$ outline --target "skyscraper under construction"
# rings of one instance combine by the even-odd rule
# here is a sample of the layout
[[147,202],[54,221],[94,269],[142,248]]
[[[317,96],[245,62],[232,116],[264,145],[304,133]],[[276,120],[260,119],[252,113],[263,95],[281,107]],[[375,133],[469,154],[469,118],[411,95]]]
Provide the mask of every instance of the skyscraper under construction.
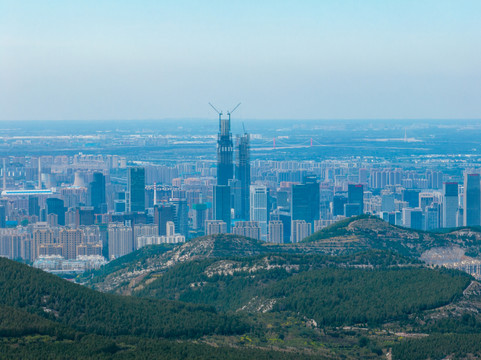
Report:
[[250,174],[250,155],[249,134],[244,133],[244,135],[236,137],[236,154],[235,177],[238,181],[239,187],[240,188],[237,196],[241,198],[235,202],[239,208],[235,210],[236,218],[248,221],[250,219],[249,214],[249,207],[250,209],[249,200]]
[[[230,232],[231,216],[232,201],[230,184],[234,178],[233,147],[232,135],[230,129],[231,113],[236,110],[240,103],[232,110],[227,113],[227,118],[222,118],[222,112],[220,112],[211,104],[210,104],[214,110],[219,114],[219,129],[217,145],[217,185],[213,187],[214,207],[214,219],[224,221],[227,226],[227,232]],[[248,137],[246,133],[243,137],[244,149],[238,152],[238,156],[244,159],[239,163],[243,174],[246,172],[244,163],[249,162],[248,151]],[[247,214],[244,219],[248,219],[248,213],[249,209],[248,203],[250,179],[250,169],[247,178],[244,174],[243,176],[248,181],[247,186],[243,186],[245,182],[240,181],[241,188],[238,194],[242,197],[242,191],[244,187],[244,196],[247,196],[247,207],[242,207]],[[242,200],[237,202],[242,203]]]
[[233,179],[233,146],[232,135],[230,131],[230,111],[228,114],[228,118],[223,120],[222,115],[222,111],[219,114],[219,129],[217,147],[217,185],[228,185],[229,179]]

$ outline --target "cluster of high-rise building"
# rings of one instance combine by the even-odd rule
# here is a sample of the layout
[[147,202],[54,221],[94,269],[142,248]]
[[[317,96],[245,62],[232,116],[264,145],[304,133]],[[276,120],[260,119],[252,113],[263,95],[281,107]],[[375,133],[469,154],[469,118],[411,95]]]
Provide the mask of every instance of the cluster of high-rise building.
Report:
[[130,160],[123,156],[78,154],[71,156],[12,156],[3,159],[1,174],[3,189],[0,199],[0,255],[38,263],[48,268],[55,265],[69,268],[71,262],[89,257],[93,264],[99,264],[95,257],[116,258],[148,245],[181,243],[198,236],[222,233],[230,233],[275,243],[299,242],[318,230],[342,219],[366,213],[376,215],[393,224],[421,230],[431,230],[461,226],[476,226],[481,224],[481,200],[480,171],[468,169],[444,171],[427,163],[406,167],[391,167],[389,163],[357,158],[338,160],[308,161],[251,159],[251,139],[248,132],[232,137],[230,112],[225,119],[220,113],[216,165],[211,159],[185,162],[180,159],[170,159],[164,164]]

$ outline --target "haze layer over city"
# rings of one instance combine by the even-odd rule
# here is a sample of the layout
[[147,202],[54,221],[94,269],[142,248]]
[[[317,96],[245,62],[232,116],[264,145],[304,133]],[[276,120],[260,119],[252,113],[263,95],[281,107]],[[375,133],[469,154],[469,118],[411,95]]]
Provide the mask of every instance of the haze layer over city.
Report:
[[133,359],[137,358],[256,359],[460,359],[481,357],[481,77],[480,25],[481,3],[430,0],[399,3],[388,1],[210,2],[184,1],[176,2],[1,2],[0,9],[0,357],[11,359]]

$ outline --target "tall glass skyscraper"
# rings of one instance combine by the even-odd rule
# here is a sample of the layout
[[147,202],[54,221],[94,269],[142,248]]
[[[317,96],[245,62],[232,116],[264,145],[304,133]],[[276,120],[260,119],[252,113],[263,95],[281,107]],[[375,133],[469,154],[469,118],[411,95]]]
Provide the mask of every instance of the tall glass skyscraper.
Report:
[[303,180],[303,184],[292,185],[292,195],[291,210],[292,220],[304,220],[310,225],[312,231],[314,228],[314,220],[319,220],[320,216],[320,191],[319,184],[315,176],[306,176]]
[[442,210],[442,227],[447,228],[453,228],[457,226],[457,221],[458,204],[459,200],[458,195],[458,182],[444,182],[443,185],[443,199]]
[[154,224],[158,226],[159,235],[164,237],[167,233],[166,228],[167,230],[167,222],[174,222],[175,218],[175,208],[173,204],[158,204],[154,206]]
[[102,173],[96,171],[93,175],[93,181],[89,185],[89,200],[90,206],[94,206],[94,213],[98,214],[106,212],[106,208],[105,177]]
[[132,167],[128,169],[128,178],[127,201],[127,212],[141,212],[145,211],[145,169],[142,167]]
[[[348,184],[348,201],[346,205],[346,209],[345,214],[346,217],[361,215],[363,212],[364,207],[363,196],[363,184]],[[347,211],[348,207],[350,210],[349,212]]]
[[480,181],[480,174],[474,173],[465,173],[464,178],[464,214],[463,212],[464,220],[464,226],[479,226],[481,221],[481,204]]
[[254,221],[259,223],[261,230],[261,239],[266,240],[267,233],[268,213],[268,207],[267,190],[266,186],[252,185],[250,187],[250,217],[251,221]]
[[65,211],[64,202],[62,199],[56,198],[48,198],[46,201],[46,213],[49,214],[53,214],[57,215],[57,219],[58,225],[65,226]]
[[188,216],[189,209],[188,207],[187,200],[183,198],[173,198],[169,200],[174,205],[175,215],[174,219],[175,229],[176,233],[179,233],[187,238],[189,237]]

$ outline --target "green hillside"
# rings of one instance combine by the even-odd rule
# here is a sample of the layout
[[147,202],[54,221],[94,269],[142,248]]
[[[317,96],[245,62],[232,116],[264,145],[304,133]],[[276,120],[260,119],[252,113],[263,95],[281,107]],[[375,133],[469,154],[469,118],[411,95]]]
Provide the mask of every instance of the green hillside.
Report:
[[458,228],[443,232],[429,232],[405,228],[392,225],[374,216],[363,215],[343,220],[314,233],[302,241],[306,244],[329,245],[335,244],[345,251],[359,251],[359,249],[380,249],[394,251],[406,256],[419,257],[427,250],[440,247],[458,247],[465,249],[467,253],[477,254],[481,253],[481,235],[480,228]]
[[164,301],[119,296],[100,293],[79,285],[74,284],[39,270],[0,257],[0,304],[6,305],[51,319],[80,331],[90,332],[103,335],[138,335],[150,337],[197,337],[210,333],[229,334],[243,332],[247,326],[236,317],[219,314],[211,307],[168,301]]
[[209,336],[240,336],[248,330],[247,324],[237,316],[219,314],[211,307],[169,301],[126,297],[99,293],[22,264],[0,258],[0,359],[78,359],[151,359],[155,358],[170,359],[272,359],[318,359],[323,357],[306,355],[298,352],[283,352],[251,348],[239,350],[228,346],[212,346],[202,341],[188,339]]
[[340,256],[362,253],[372,250],[381,250],[419,260],[426,251],[434,249],[460,249],[468,256],[478,256],[481,252],[481,232],[476,228],[460,228],[444,233],[418,231],[394,226],[376,217],[363,215],[338,222],[313,234],[302,242],[293,244],[280,244],[264,243],[240,236],[223,234],[201,237],[171,248],[153,246],[118,259],[93,273],[87,273],[80,281],[99,291],[130,295],[144,288],[162,274],[178,264],[207,259],[248,258],[278,254],[289,255],[309,256],[318,254]]
[[134,295],[164,299],[174,299],[192,303],[213,305],[222,310],[235,311],[241,309],[248,311],[257,308],[272,308],[272,311],[291,311],[314,319],[320,324],[329,326],[350,325],[360,323],[378,324],[395,319],[405,318],[409,314],[444,305],[462,295],[462,291],[469,285],[472,277],[459,271],[437,270],[415,267],[398,267],[408,265],[410,260],[394,254],[381,251],[373,251],[365,253],[338,257],[322,255],[272,255],[249,258],[219,259],[209,259],[178,264]]
[[[0,259],[0,357],[8,359],[64,359],[66,353],[70,359],[265,359],[380,359],[390,347],[398,354],[410,354],[414,349],[423,348],[427,354],[428,343],[404,342],[396,331],[435,334],[447,326],[462,331],[477,331],[481,323],[476,319],[450,326],[452,321],[457,322],[456,316],[442,309],[444,305],[456,304],[460,298],[471,307],[463,292],[471,281],[469,294],[475,299],[481,286],[462,272],[425,268],[417,261],[391,252],[371,250],[338,256],[315,254],[259,254],[228,257],[196,258],[173,265],[134,291],[135,297],[100,293],[10,260]],[[137,254],[134,261],[144,261]]]
[[380,324],[393,320],[406,319],[408,315],[447,304],[460,297],[471,281],[471,276],[457,271],[423,269],[425,268],[399,268],[372,270],[358,269],[328,268],[328,269],[305,272],[275,283],[264,291],[264,297],[277,299],[273,311],[289,311],[302,314],[313,319],[322,326],[331,326],[352,325],[361,323],[373,325]]
[[47,335],[62,339],[74,339],[76,334],[74,330],[56,322],[35,314],[31,314],[23,310],[8,306],[0,305],[0,337],[16,337],[32,335]]
[[393,347],[393,358],[401,360],[418,360],[431,359],[435,360],[448,359],[479,359],[481,356],[481,334],[438,334],[418,339],[410,339],[402,342]]
[[215,347],[204,344],[177,340],[173,341],[130,336],[110,337],[76,331],[54,321],[10,307],[0,305],[0,359],[71,359],[75,360],[92,359],[153,359],[157,358],[168,359],[196,359],[201,360],[220,359],[246,360],[251,359],[279,360],[310,359],[320,359],[320,356],[311,356],[299,353],[287,353],[246,348],[241,351],[225,346]]
[[141,289],[132,293],[137,296],[176,300],[193,303],[215,305],[219,310],[228,311],[235,311],[244,306],[253,298],[262,294],[270,286],[295,274],[306,272],[311,270],[342,266],[360,266],[366,264],[376,268],[417,263],[416,261],[386,251],[371,251],[343,256],[315,255],[297,255],[285,254],[258,256],[254,257],[195,260],[179,264],[171,268]]

